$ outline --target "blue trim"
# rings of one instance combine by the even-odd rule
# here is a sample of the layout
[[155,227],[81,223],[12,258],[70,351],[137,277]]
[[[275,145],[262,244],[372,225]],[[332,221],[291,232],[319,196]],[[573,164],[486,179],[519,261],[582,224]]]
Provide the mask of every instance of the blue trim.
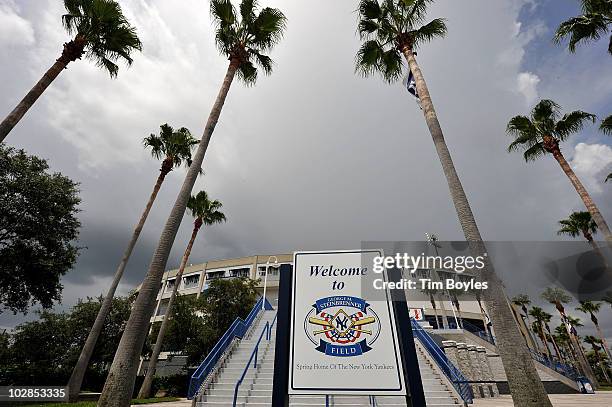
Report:
[[532,349],[528,348],[531,355],[534,360],[544,365],[562,375],[574,381],[578,379],[580,375],[574,368],[568,365],[555,361],[551,361],[546,357]]
[[[246,333],[261,310],[264,299],[262,296],[257,302],[245,320],[238,317],[234,321],[192,375],[190,380],[188,392],[188,398],[192,399],[201,385],[212,371],[218,361],[234,338],[242,338]],[[266,297],[265,302],[264,310],[272,310],[273,308],[271,304]]]
[[468,381],[462,373],[448,358],[431,337],[415,320],[411,318],[412,328],[416,338],[420,341],[440,369],[452,384],[465,403],[470,404],[473,402],[473,393]]

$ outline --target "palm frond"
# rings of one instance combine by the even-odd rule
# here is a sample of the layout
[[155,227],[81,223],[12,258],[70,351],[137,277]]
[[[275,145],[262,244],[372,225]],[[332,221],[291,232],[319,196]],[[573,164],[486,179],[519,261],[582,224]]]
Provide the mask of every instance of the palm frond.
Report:
[[239,7],[240,9],[240,13],[243,24],[250,24],[255,18],[255,10],[258,6],[257,0],[242,0]]
[[447,27],[444,18],[438,18],[433,20],[429,23],[412,32],[413,43],[415,48],[424,43],[429,42],[436,38],[443,38],[447,33]]
[[573,53],[579,43],[584,42],[596,41],[600,39],[602,35],[608,31],[607,27],[610,22],[610,18],[598,13],[591,13],[572,18],[560,24],[556,32],[554,39],[557,43],[561,42],[564,38],[569,37],[568,45],[568,49]]
[[255,50],[249,50],[249,54],[250,56],[264,72],[266,75],[270,75],[272,73],[273,65],[274,65],[273,61],[270,57],[259,52]]
[[560,112],[561,107],[553,101],[548,99],[544,99],[539,102],[533,109],[531,115],[533,122],[544,123],[550,121],[554,121],[558,119]]
[[363,76],[369,76],[378,70],[382,56],[384,51],[380,43],[376,40],[370,40],[363,43],[357,53],[355,63],[357,72]]
[[523,154],[525,161],[534,161],[547,153],[546,149],[544,148],[542,144],[538,142],[534,144],[530,147],[525,150]]
[[594,123],[597,117],[593,114],[578,110],[564,115],[555,125],[554,134],[561,140],[565,140],[570,134],[575,133],[579,131],[584,127],[584,123],[589,120]]
[[260,11],[260,13],[249,27],[248,32],[253,35],[252,42],[250,45],[262,51],[266,51],[269,50],[281,40],[283,36],[286,27],[287,19],[283,13],[277,9],[266,7]]
[[245,61],[240,64],[236,73],[239,79],[243,81],[245,85],[250,86],[254,85],[257,79],[258,73],[256,68],[251,61]]
[[506,132],[510,135],[515,137],[515,139],[508,147],[508,152],[515,151],[522,147],[530,147],[537,143],[538,143],[538,130],[528,117],[519,115],[512,118],[507,125]]
[[85,40],[85,48],[86,56],[94,61],[98,66],[107,70],[111,77],[116,77],[119,68],[117,62],[122,59],[128,66],[132,64],[133,60],[131,56],[133,52],[143,50],[135,28],[131,26],[123,14],[120,5],[114,0],[65,0],[64,5],[68,13],[62,16],[63,25],[68,32]]
[[211,0],[210,5],[210,12],[213,18],[214,22],[217,27],[232,26],[236,21],[236,11],[233,5],[230,0]]
[[612,135],[612,114],[601,121],[600,128],[600,129],[603,133],[608,135]]
[[384,52],[381,57],[380,62],[379,71],[385,80],[390,83],[394,82],[401,78],[402,74],[403,67],[401,55],[397,50],[392,48]]
[[361,0],[358,7],[358,13],[361,18],[370,19],[368,20],[380,19],[382,16],[382,10],[377,0]]

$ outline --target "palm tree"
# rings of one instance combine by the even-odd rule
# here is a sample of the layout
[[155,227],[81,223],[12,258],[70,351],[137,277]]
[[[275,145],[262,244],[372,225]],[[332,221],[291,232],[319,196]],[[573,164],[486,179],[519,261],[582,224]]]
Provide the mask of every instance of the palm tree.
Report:
[[[569,36],[569,49],[571,53],[575,52],[576,45],[581,42],[596,41],[608,33],[612,24],[612,0],[581,0],[581,6],[583,14],[565,21],[557,29],[554,39],[557,43]],[[611,35],[608,49],[608,53],[612,54],[612,37]]]
[[606,365],[602,359],[599,352],[601,349],[601,343],[600,339],[590,335],[584,337],[584,342],[591,345],[597,361],[602,371],[604,378],[607,383],[610,383],[610,379],[607,370]]
[[78,398],[85,372],[106,318],[111,308],[114,295],[135,246],[154,202],[168,173],[177,167],[184,165],[189,166],[191,162],[191,150],[198,141],[193,137],[188,129],[182,128],[175,130],[167,124],[160,126],[159,136],[152,134],[143,140],[145,148],[150,146],[152,156],[162,161],[159,175],[143,212],[135,228],[114,275],[113,280],[99,311],[68,382],[69,398],[74,401]]
[[[356,57],[356,70],[365,76],[378,72],[388,82],[396,81],[403,75],[402,55],[407,62],[408,69],[412,72],[421,104],[422,111],[434,143],[464,235],[473,255],[480,256],[487,252],[464,190],[455,168],[438,119],[426,82],[416,59],[415,50],[425,43],[436,38],[445,36],[447,30],[444,19],[437,18],[425,24],[427,8],[433,0],[361,0],[358,7],[359,19],[358,29],[361,37],[364,41]],[[497,334],[498,350],[508,373],[508,381],[514,401],[520,406],[526,405],[551,406],[549,399],[536,371],[532,359],[519,331],[505,296],[501,282],[495,273],[491,262],[487,259],[485,267],[481,271],[481,278],[490,283],[490,287],[484,294],[485,302]]]
[[150,397],[151,389],[158,359],[171,314],[174,301],[188,260],[195,240],[200,229],[204,225],[211,225],[217,223],[221,223],[226,221],[225,215],[220,211],[222,204],[217,200],[209,200],[207,193],[201,190],[197,195],[191,196],[187,204],[187,208],[191,210],[191,214],[195,219],[191,236],[181,262],[176,278],[173,290],[168,302],[167,308],[155,343],[144,380],[137,398],[144,399]]
[[595,376],[583,352],[574,329],[572,328],[576,324],[572,324],[572,320],[566,315],[564,305],[572,301],[572,297],[563,290],[557,287],[547,287],[541,296],[545,300],[554,305],[561,316],[561,320],[565,325],[572,344],[575,348],[578,358],[578,362],[584,374],[593,384],[594,388],[598,388],[598,384]]
[[63,25],[69,34],[75,37],[64,45],[62,53],[53,65],[47,71],[38,82],[0,124],[0,142],[2,142],[47,88],[66,67],[69,63],[78,60],[84,55],[109,73],[111,77],[116,77],[118,72],[118,66],[116,62],[123,60],[129,65],[133,62],[131,55],[135,50],[141,50],[141,43],[134,29],[125,18],[119,5],[115,0],[64,0],[64,6],[67,12],[62,18]]
[[[529,296],[525,294],[519,294],[511,299],[512,303],[520,307],[526,319],[526,325],[528,333],[531,336],[530,328],[532,325],[529,317],[528,306],[532,304]],[[539,347],[536,341],[531,339],[535,346],[537,351],[540,352]]]
[[516,138],[508,147],[509,152],[525,149],[523,154],[525,161],[532,161],[548,153],[552,154],[578,193],[600,230],[604,235],[607,241],[612,245],[612,235],[609,228],[595,203],[564,157],[559,147],[559,143],[566,140],[571,134],[580,131],[587,120],[595,122],[596,115],[577,110],[560,117],[560,106],[550,100],[541,100],[533,109],[529,117],[520,115],[512,118],[507,125],[507,132]]
[[566,363],[568,360],[573,367],[577,358],[571,345],[571,342],[566,328],[564,324],[555,327],[554,333],[555,331],[555,336],[557,343],[561,344],[561,345],[564,350]]
[[156,298],[170,251],[185,211],[186,206],[209,144],[212,135],[233,80],[236,75],[246,83],[251,85],[255,83],[258,74],[257,63],[266,74],[272,73],[272,59],[263,53],[271,50],[281,39],[286,23],[286,18],[280,10],[271,8],[264,8],[256,15],[257,2],[253,0],[243,0],[238,12],[229,0],[212,0],[210,8],[212,16],[216,24],[216,43],[220,52],[228,58],[229,64],[223,83],[210,113],[203,135],[193,159],[193,163],[188,172],[162,232],[147,273],[133,307],[97,406],[112,407],[128,407],[134,386],[140,353],[147,335],[147,327],[154,310]]
[[552,360],[552,356],[549,348],[544,329],[544,322],[549,314],[545,312],[542,308],[534,306],[529,312],[529,313],[535,320],[532,326],[534,330],[539,336],[542,343],[545,347],[547,356],[549,360]]
[[603,265],[607,270],[607,262],[605,257],[596,241],[594,240],[593,236],[597,231],[597,225],[588,211],[581,211],[579,212],[575,211],[566,219],[559,221],[559,224],[563,227],[556,233],[559,235],[565,234],[575,238],[576,237],[582,235],[587,240],[601,260]]
[[581,235],[592,245],[595,250],[599,249],[593,238],[593,234],[597,233],[597,225],[592,218],[591,214],[586,211],[575,211],[566,219],[559,221],[559,224],[563,227],[556,233],[559,235],[565,234],[575,238]]
[[596,314],[600,311],[602,303],[590,301],[584,300],[586,301],[580,301],[580,306],[575,309],[589,315],[593,323],[596,328],[598,335],[601,341],[604,346],[604,351],[610,360],[612,360],[612,355],[604,335],[599,325],[599,322]]

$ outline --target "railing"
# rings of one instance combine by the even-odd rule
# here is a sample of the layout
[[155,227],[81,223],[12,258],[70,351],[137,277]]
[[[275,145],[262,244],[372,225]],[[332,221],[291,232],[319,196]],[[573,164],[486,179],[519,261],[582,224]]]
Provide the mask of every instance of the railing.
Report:
[[265,310],[272,310],[273,308],[268,299],[260,298],[245,320],[237,317],[200,365],[192,375],[190,380],[188,392],[188,398],[191,399],[195,396],[199,388],[214,368],[221,357],[235,338],[241,338],[245,335],[260,311],[262,307],[262,303],[265,299]]
[[465,403],[470,404],[473,402],[473,395],[472,390],[468,383],[468,381],[458,368],[454,366],[452,362],[448,359],[446,355],[424,329],[413,319],[411,319],[412,329],[415,335],[426,349],[437,365],[453,385],[457,392]]
[[243,381],[251,365],[251,362],[253,362],[253,368],[256,369],[257,367],[257,361],[259,346],[265,333],[267,342],[271,339],[272,326],[276,320],[276,314],[271,326],[270,322],[267,322],[259,337],[252,352],[250,357],[245,367],[241,376],[235,385],[233,401],[233,407],[237,406],[236,405],[238,393],[239,388]]
[[561,363],[557,361],[551,361],[546,357],[539,353],[529,348],[529,350],[533,359],[568,378],[575,381],[580,375],[574,368],[568,365]]
[[463,320],[463,324],[464,330],[468,330],[467,331],[476,335],[490,343],[494,345],[495,345],[495,338],[488,332],[483,331],[480,327],[476,326],[465,320]]

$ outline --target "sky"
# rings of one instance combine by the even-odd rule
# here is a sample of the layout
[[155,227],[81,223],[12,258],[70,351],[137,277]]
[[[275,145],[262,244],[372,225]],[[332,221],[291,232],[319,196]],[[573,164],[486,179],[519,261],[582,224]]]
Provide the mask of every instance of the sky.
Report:
[[[357,248],[366,240],[423,240],[425,232],[435,233],[443,240],[457,240],[463,237],[422,112],[400,82],[388,85],[378,77],[364,78],[354,73],[354,57],[360,43],[356,30],[356,1],[302,1],[260,0],[263,6],[280,7],[289,19],[284,39],[270,54],[276,62],[272,76],[261,76],[253,88],[234,82],[204,161],[204,172],[193,191],[205,189],[211,197],[222,201],[229,222],[202,230],[189,262],[300,250]],[[505,127],[512,115],[526,114],[542,98],[554,99],[567,111],[581,109],[605,117],[612,111],[612,60],[607,51],[607,40],[580,47],[574,55],[551,41],[555,28],[563,20],[578,13],[577,0],[439,0],[431,6],[428,16],[447,18],[448,36],[421,47],[417,58],[427,82],[451,153],[485,241],[559,241],[557,221],[584,207],[573,188],[551,156],[526,164],[519,153],[508,154]],[[51,167],[80,183],[82,228],[79,243],[84,248],[75,267],[63,277],[63,298],[57,309],[68,309],[77,299],[104,293],[158,174],[159,164],[142,146],[142,139],[164,124],[187,127],[199,138],[229,62],[216,51],[207,0],[120,0],[120,5],[142,40],[143,52],[135,55],[132,68],[121,66],[116,80],[87,60],[72,62],[7,138],[7,144],[47,159]],[[60,54],[63,43],[70,39],[61,26],[62,2],[51,0],[0,0],[0,116],[8,113]],[[612,221],[612,186],[602,181],[612,169],[612,140],[590,126],[561,146],[562,150],[608,220]],[[118,291],[123,295],[141,282],[186,170],[178,168],[169,175],[155,203]],[[167,267],[176,268],[192,228],[189,216],[185,216]],[[0,315],[0,326],[11,327],[35,316],[4,313]],[[608,337],[612,337],[612,311],[600,315]]]

